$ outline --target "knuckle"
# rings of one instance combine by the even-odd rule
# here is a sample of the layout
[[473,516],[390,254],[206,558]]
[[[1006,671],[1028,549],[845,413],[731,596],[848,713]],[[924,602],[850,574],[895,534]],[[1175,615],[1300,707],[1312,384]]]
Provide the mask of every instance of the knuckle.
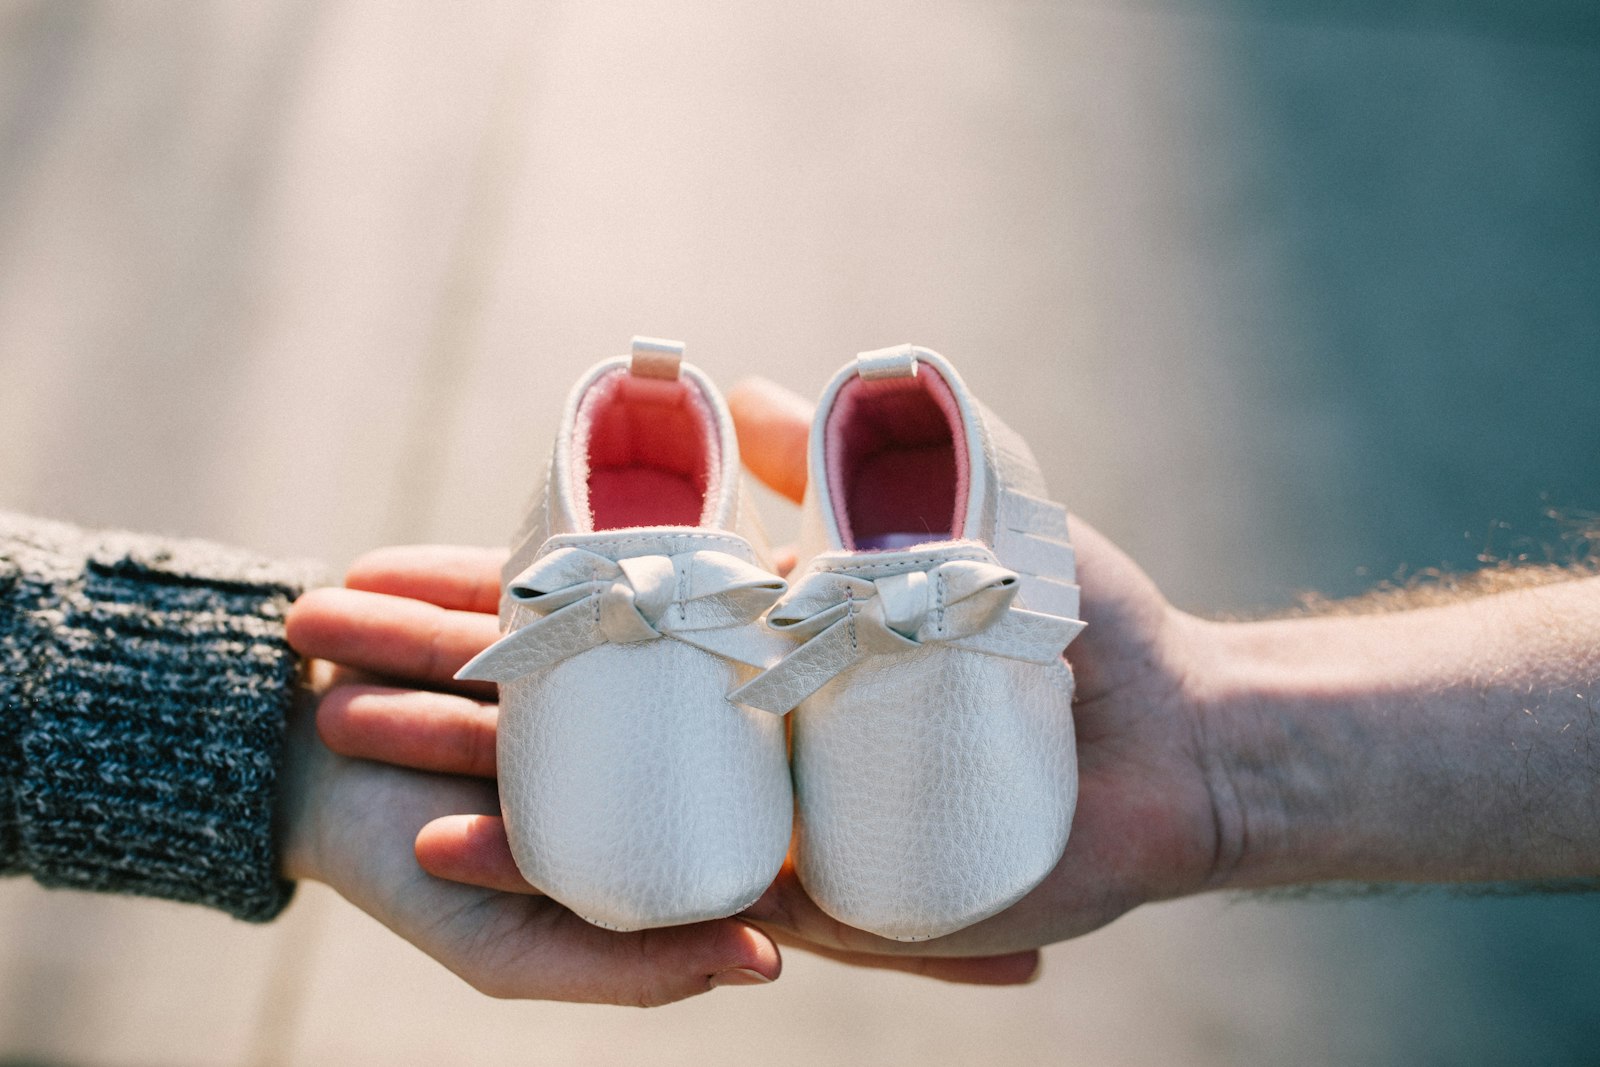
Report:
[[646,983],[635,988],[623,1003],[635,1007],[647,1009],[662,1007],[688,996],[688,992],[674,992],[661,985]]
[[437,678],[443,676],[447,657],[445,646],[446,634],[442,619],[436,618],[429,627],[426,646],[424,653],[424,675],[429,678]]
[[467,733],[468,743],[467,760],[470,768],[479,773],[490,774],[495,773],[497,756],[496,731],[491,727],[470,729]]
[[315,717],[318,735],[323,742],[337,751],[345,739],[349,723],[350,705],[353,695],[349,687],[341,686],[331,690],[323,696],[317,706]]
[[518,992],[512,984],[506,980],[505,976],[490,968],[482,968],[474,967],[461,974],[464,981],[477,992],[492,999],[501,1000],[518,999]]

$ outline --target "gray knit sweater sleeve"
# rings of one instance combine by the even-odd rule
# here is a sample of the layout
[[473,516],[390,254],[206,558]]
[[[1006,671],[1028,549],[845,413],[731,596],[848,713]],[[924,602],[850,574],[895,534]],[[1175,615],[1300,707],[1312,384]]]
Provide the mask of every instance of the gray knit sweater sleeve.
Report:
[[0,873],[30,875],[44,885],[147,895],[207,904],[254,922],[273,918],[286,904],[292,887],[279,876],[273,836],[273,810],[287,712],[298,664],[284,637],[284,612],[300,587],[296,571],[205,543],[86,531],[0,512]]

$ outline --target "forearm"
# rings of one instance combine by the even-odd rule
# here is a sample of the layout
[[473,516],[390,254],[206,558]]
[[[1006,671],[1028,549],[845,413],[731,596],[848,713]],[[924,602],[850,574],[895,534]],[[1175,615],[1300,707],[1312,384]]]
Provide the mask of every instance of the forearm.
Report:
[[1600,577],[1498,594],[1442,607],[1380,615],[1201,625],[1213,669],[1198,700],[1207,771],[1217,805],[1219,885],[1264,886],[1326,881],[1489,881],[1600,878]]

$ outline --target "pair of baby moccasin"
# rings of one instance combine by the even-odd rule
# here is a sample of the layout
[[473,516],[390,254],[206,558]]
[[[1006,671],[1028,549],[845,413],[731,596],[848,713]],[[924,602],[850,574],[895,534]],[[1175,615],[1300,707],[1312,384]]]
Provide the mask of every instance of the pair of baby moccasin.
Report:
[[800,559],[791,583],[775,574],[744,489],[732,420],[716,386],[671,343],[636,338],[632,354],[596,364],[571,391],[549,467],[505,570],[501,638],[459,674],[501,685],[498,770],[507,831],[519,870],[538,888],[597,925],[626,931],[726,917],[754,903],[776,876],[792,844],[799,878],[819,907],[846,924],[902,941],[942,936],[1003,910],[1036,886],[1060,860],[1077,798],[1071,675],[1062,651],[1082,627],[1064,508],[1050,501],[1030,449],[970,395],[950,363],[933,351],[908,345],[861,354],[823,392],[810,436]]

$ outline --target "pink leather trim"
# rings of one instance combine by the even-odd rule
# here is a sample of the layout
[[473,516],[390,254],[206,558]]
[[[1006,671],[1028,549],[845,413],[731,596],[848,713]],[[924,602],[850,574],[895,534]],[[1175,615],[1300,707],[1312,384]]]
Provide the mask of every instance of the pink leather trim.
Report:
[[824,425],[824,451],[830,496],[843,547],[853,550],[869,549],[904,540],[904,534],[925,534],[928,541],[962,537],[970,470],[960,405],[948,382],[928,363],[921,363],[915,376],[869,380],[854,377],[840,386]]
[[574,484],[584,487],[594,530],[661,525],[699,526],[720,459],[714,415],[704,396],[689,381],[638,377],[621,368],[598,378],[585,393],[578,410],[573,443]]

